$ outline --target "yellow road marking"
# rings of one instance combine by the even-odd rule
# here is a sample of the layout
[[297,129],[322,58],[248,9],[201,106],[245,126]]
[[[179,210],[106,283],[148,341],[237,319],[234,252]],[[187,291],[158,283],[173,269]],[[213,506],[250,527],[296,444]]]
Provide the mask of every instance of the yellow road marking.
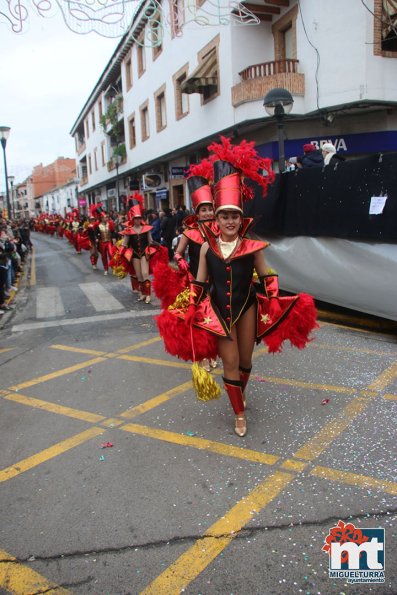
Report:
[[62,415],[90,423],[98,423],[105,419],[104,416],[56,404],[46,401],[38,399],[33,397],[25,396],[19,393],[17,394],[9,393],[3,396],[4,399],[26,405],[53,413]]
[[117,427],[124,423],[123,421],[115,418],[109,418],[107,419],[101,423],[101,425],[108,428]]
[[388,368],[381,374],[377,377],[375,381],[370,384],[366,389],[373,390],[382,390],[388,386],[391,382],[397,378],[397,362]]
[[139,362],[145,363],[153,365],[157,365],[169,367],[187,369],[191,369],[191,364],[188,364],[171,361],[150,358],[137,356],[123,355],[118,356],[119,359],[130,361]]
[[323,451],[327,449],[334,439],[339,436],[358,415],[367,407],[369,400],[358,397],[350,402],[343,410],[340,415],[327,424],[292,456],[310,461],[318,457]]
[[308,463],[306,463],[302,461],[296,461],[291,459],[287,459],[289,460],[284,461],[280,467],[283,469],[296,472],[296,473],[301,472],[307,467]]
[[0,353],[2,353],[10,351],[16,348],[0,348]]
[[147,587],[142,591],[140,595],[157,595],[162,592],[171,595],[179,595],[188,584],[193,580],[222,552],[237,535],[242,528],[262,509],[268,504],[294,479],[294,475],[280,472],[276,472],[262,482],[208,529],[201,539],[197,541]]
[[340,386],[328,385],[307,382],[270,376],[251,375],[252,380],[269,382],[275,384],[286,385],[300,388],[304,388],[312,390],[318,390],[329,391],[346,394],[355,394],[358,390],[353,388]]
[[395,394],[388,393],[384,395],[384,398],[390,400],[397,400],[397,395]]
[[235,446],[200,438],[193,437],[164,430],[157,429],[146,426],[135,424],[126,424],[120,428],[121,430],[142,435],[151,438],[180,445],[193,447],[201,450],[205,450],[228,456],[269,465],[275,464],[280,458],[277,456]]
[[128,347],[117,350],[118,355],[119,354],[126,354],[130,352],[138,349],[145,346],[161,341],[161,338],[162,337],[158,336],[153,338]]
[[36,285],[36,254],[35,247],[33,247],[32,250],[31,266],[30,273],[30,285],[31,287],[35,285]]
[[333,481],[347,484],[363,488],[380,490],[393,495],[397,495],[397,483],[376,479],[371,477],[353,473],[331,469],[326,467],[316,466],[310,472],[311,475]]
[[9,387],[10,389],[16,391],[30,387],[41,383],[82,369],[107,360],[103,357],[98,357],[54,372],[53,372],[13,386]]
[[192,381],[188,381],[175,387],[134,407],[127,410],[118,416],[124,418],[131,419],[156,407],[161,404],[166,402],[175,396],[188,390],[192,387]]
[[69,595],[70,592],[48,581],[39,574],[28,567],[21,564],[13,557],[3,550],[0,550],[0,587],[10,593],[21,595],[51,592],[54,595]]
[[0,482],[6,481],[43,463],[91,439],[104,433],[106,429],[94,427],[69,438],[21,461],[0,471]]
[[61,350],[70,352],[87,354],[101,356],[106,354],[107,352],[88,349],[70,346],[58,344],[55,344],[50,346],[51,349]]

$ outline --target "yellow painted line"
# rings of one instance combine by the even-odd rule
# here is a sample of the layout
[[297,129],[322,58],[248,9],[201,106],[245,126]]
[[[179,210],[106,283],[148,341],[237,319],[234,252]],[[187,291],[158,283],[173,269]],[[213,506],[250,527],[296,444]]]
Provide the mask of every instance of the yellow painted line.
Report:
[[31,287],[36,285],[36,264],[35,247],[33,247],[32,250],[31,266],[30,271],[30,285]]
[[351,401],[343,410],[339,416],[327,424],[292,456],[310,461],[318,457],[323,451],[327,449],[334,439],[338,437],[359,414],[367,407],[369,400],[358,398]]
[[388,368],[373,382],[367,387],[370,390],[382,390],[386,388],[389,384],[397,378],[397,362]]
[[117,350],[118,355],[119,354],[126,354],[130,352],[146,346],[161,341],[161,338],[162,337],[158,336],[151,339],[144,341],[141,342],[131,346]]
[[251,377],[251,380],[260,382],[263,381],[281,385],[286,385],[295,387],[308,389],[315,390],[330,391],[338,393],[347,394],[355,394],[358,390],[353,388],[340,386],[328,385],[307,382],[270,376],[261,376],[253,374]]
[[390,357],[395,359],[395,352],[394,354],[389,351],[383,351],[368,349],[363,349],[343,346],[339,345],[334,345],[325,343],[319,343],[316,341],[308,344],[307,347],[314,349],[326,349],[328,350],[355,353],[372,355],[376,355],[382,357]]
[[0,353],[2,353],[10,351],[16,348],[0,348]]
[[125,422],[115,418],[109,418],[102,422],[101,425],[108,428],[121,426],[120,425]]
[[60,455],[69,450],[91,439],[104,433],[107,430],[97,427],[93,427],[54,445],[11,466],[0,471],[0,482],[8,480],[41,464]]
[[117,357],[120,359],[130,361],[145,363],[153,365],[157,365],[169,367],[187,369],[191,370],[191,364],[187,363],[179,363],[179,362],[163,360],[137,356],[121,355]]
[[241,529],[262,509],[267,505],[296,477],[288,473],[276,472],[262,482],[220,519],[213,524],[200,539],[199,539],[171,565],[140,593],[143,595],[157,595],[161,593],[169,595],[178,595],[223,551],[238,534]]
[[171,399],[175,396],[184,392],[192,388],[192,381],[188,381],[175,387],[148,400],[141,404],[127,410],[119,415],[119,416],[127,419],[131,419],[137,416],[155,408]]
[[69,595],[70,592],[48,581],[42,576],[28,567],[21,564],[13,557],[3,550],[0,550],[0,587],[8,592],[17,595],[23,595],[43,593],[49,592],[53,595]]
[[75,372],[92,365],[106,361],[106,358],[102,357],[98,357],[57,371],[21,383],[10,387],[9,386],[10,390],[14,390],[18,391],[52,379],[61,377],[61,376]]
[[19,393],[17,394],[9,393],[2,398],[10,401],[15,402],[35,408],[58,414],[76,419],[90,423],[98,423],[105,419],[104,416],[56,404],[46,401],[38,399],[33,397],[25,396]]
[[93,355],[102,356],[106,354],[107,352],[93,350],[64,345],[59,344],[55,344],[50,346],[51,349],[61,350],[70,352],[86,354]]
[[390,400],[397,400],[397,395],[395,394],[388,393],[384,395],[384,398]]
[[223,455],[263,464],[272,465],[276,463],[280,458],[277,456],[252,450],[225,444],[201,438],[198,438],[136,424],[126,424],[119,429],[129,432],[145,436],[150,438],[184,446],[194,447],[200,450],[205,450]]
[[371,397],[377,397],[379,393],[376,391],[372,390],[368,390],[364,389],[365,390],[361,390],[360,393],[361,396],[373,398]]
[[10,394],[8,390],[0,390],[0,396],[4,396]]
[[307,466],[309,464],[302,461],[297,461],[289,459],[289,460],[284,461],[280,467],[281,468],[289,471],[293,471],[297,473],[302,472]]
[[376,479],[371,477],[353,473],[331,469],[326,467],[316,466],[310,472],[311,475],[333,481],[363,488],[379,490],[393,495],[397,495],[397,483]]

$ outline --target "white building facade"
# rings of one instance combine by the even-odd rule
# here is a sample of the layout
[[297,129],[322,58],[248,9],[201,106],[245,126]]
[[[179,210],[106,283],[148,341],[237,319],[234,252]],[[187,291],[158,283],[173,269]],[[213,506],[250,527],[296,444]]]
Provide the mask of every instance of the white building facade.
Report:
[[[234,14],[228,3],[219,3],[219,15],[211,15],[215,5],[199,0],[175,0],[169,3],[143,3],[129,30],[121,40],[71,130],[76,146],[80,194],[84,194],[90,203],[102,201],[110,208],[116,208],[132,190],[140,188],[145,193],[146,207],[159,209],[163,206],[190,205],[183,171],[206,154],[206,146],[220,135],[232,136],[236,143],[243,138],[255,141],[261,154],[278,160],[277,125],[273,118],[268,117],[263,107],[264,96],[274,88],[285,88],[293,95],[294,103],[291,113],[284,118],[285,147],[286,157],[303,154],[302,145],[308,142],[333,142],[339,151],[353,158],[370,152],[397,151],[397,23],[388,8],[388,0],[368,0],[365,6],[359,1],[277,0],[246,4],[252,13],[244,16]],[[257,22],[242,24],[243,19]]]
[[85,201],[86,200],[78,197],[78,180],[73,180],[63,185],[55,188],[54,188],[41,196],[39,200],[40,207],[36,209],[36,214],[43,212],[51,214],[59,214],[64,217],[73,208],[77,208],[84,209],[86,205]]

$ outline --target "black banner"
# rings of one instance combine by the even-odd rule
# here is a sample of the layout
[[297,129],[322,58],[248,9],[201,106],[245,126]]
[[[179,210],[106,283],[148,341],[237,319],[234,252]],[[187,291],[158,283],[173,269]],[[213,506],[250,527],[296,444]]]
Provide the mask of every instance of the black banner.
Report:
[[[397,242],[397,152],[384,155],[377,154],[365,158],[343,162],[339,162],[337,166],[329,165],[322,168],[302,169],[277,175],[275,183],[270,187],[266,198],[262,199],[260,193],[256,188],[254,200],[246,203],[245,214],[255,219],[255,232],[260,235],[273,234],[287,236],[335,237],[356,240],[372,240],[378,242]],[[388,195],[382,215],[369,215],[371,196]]]

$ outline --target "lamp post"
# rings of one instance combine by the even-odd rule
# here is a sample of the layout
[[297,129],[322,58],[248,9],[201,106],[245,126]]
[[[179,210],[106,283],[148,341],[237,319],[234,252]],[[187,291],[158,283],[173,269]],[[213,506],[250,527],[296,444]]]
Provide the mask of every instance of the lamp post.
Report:
[[264,103],[263,104],[267,113],[276,118],[278,131],[278,148],[279,156],[278,160],[280,173],[284,171],[285,167],[284,140],[283,122],[285,114],[288,114],[291,110],[294,102],[292,96],[289,91],[283,88],[275,88],[268,92],[264,99]]
[[113,157],[115,163],[116,169],[116,185],[117,205],[117,213],[121,212],[120,211],[120,205],[119,184],[119,166],[122,160],[122,156],[116,153],[115,153]]
[[15,212],[14,193],[14,184],[15,176],[9,174],[8,179],[11,188],[10,197],[10,202],[11,212],[12,218],[15,218]]
[[6,145],[10,130],[10,127],[4,126],[0,126],[0,137],[1,143],[3,150],[4,163],[5,177],[6,191],[7,211],[7,215],[9,220],[11,217],[11,211],[9,191],[8,182],[7,166],[6,153]]

